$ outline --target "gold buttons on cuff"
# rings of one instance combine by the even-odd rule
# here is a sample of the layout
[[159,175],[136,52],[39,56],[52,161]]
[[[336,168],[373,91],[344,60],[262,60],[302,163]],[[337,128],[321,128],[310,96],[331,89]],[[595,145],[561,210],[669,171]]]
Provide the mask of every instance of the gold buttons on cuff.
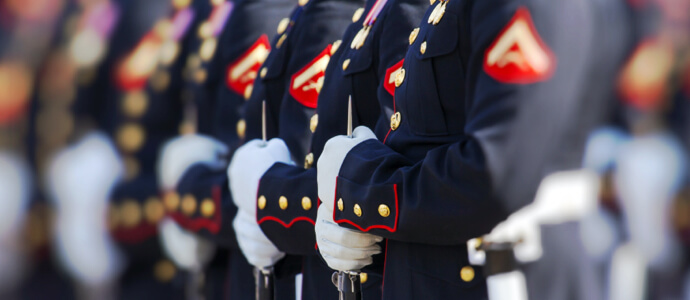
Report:
[[150,197],[146,202],[144,208],[144,214],[147,221],[151,224],[156,224],[162,219],[165,214],[165,209],[163,205],[160,200],[156,197]]
[[306,155],[304,163],[304,168],[307,169],[311,168],[313,165],[314,161],[314,157],[313,153],[310,153]]
[[382,205],[379,205],[378,210],[379,214],[383,217],[388,217],[390,214],[390,210],[388,206],[384,204],[380,204]]
[[236,126],[236,130],[237,134],[240,139],[244,139],[246,131],[246,122],[244,119],[240,119],[237,123]]
[[355,204],[353,208],[353,210],[356,216],[361,217],[362,213],[361,207],[357,204]]
[[347,69],[349,66],[351,60],[350,59],[346,59],[343,63],[342,68],[343,70],[347,70]]
[[165,195],[164,199],[164,203],[165,207],[168,211],[175,211],[179,208],[180,200],[179,195],[175,192],[170,192]]
[[249,100],[253,91],[253,85],[251,84],[247,86],[244,91],[244,95],[243,95],[245,100]]
[[473,280],[475,276],[475,272],[473,268],[470,266],[466,266],[461,269],[460,274],[461,279],[466,282],[469,282]]
[[281,210],[286,210],[288,206],[288,201],[286,197],[284,196],[280,196],[279,201],[279,206]]
[[416,28],[412,30],[409,36],[409,44],[412,45],[416,39],[420,30],[420,28]]
[[391,117],[390,126],[391,130],[396,130],[399,128],[401,121],[401,116],[400,112],[395,112]]
[[340,198],[337,202],[337,206],[339,211],[343,211],[344,209],[344,203],[342,198]]
[[308,197],[303,197],[302,200],[302,206],[305,211],[307,211],[311,209],[312,207],[312,200]]
[[286,30],[290,22],[290,19],[288,18],[283,18],[279,23],[277,29],[277,34],[283,34]]
[[311,117],[310,122],[310,130],[313,134],[314,133],[318,125],[318,114],[315,114]]
[[162,260],[157,262],[153,270],[155,278],[161,282],[167,282],[173,279],[176,273],[176,269],[174,265],[170,261],[166,260]]
[[266,67],[265,67],[261,69],[260,73],[260,77],[263,78],[266,76],[267,72],[268,71]]
[[363,14],[364,10],[364,8],[358,8],[354,13],[352,17],[352,21],[353,23],[358,21],[360,19]]
[[368,279],[368,274],[366,273],[360,273],[360,283],[362,284],[366,283],[366,282]]
[[215,203],[212,199],[208,198],[203,200],[202,204],[200,209],[203,216],[208,218],[212,217],[215,213]]
[[266,206],[267,201],[265,197],[266,196],[261,195],[258,199],[257,201],[257,205],[260,210],[263,210]]
[[197,205],[196,199],[193,195],[189,194],[188,194],[183,197],[181,204],[181,209],[184,214],[189,216],[195,213]]
[[142,214],[141,209],[139,205],[136,200],[132,199],[124,200],[120,208],[120,212],[121,224],[126,228],[131,228],[137,226],[141,222]]
[[330,52],[331,55],[335,55],[334,54],[338,49],[340,46],[342,42],[341,40],[336,40],[332,45]]
[[401,68],[396,74],[394,83],[396,87],[399,87],[403,83],[405,78],[406,72],[404,68]]
[[421,54],[425,54],[427,47],[427,43],[425,40],[420,46],[420,52]]

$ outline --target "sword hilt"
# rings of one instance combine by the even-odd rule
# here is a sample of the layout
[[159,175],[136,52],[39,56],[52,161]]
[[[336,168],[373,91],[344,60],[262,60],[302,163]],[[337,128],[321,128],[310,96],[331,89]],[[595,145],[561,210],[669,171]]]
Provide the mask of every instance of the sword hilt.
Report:
[[361,288],[360,273],[353,271],[338,271],[333,274],[332,278],[333,284],[337,287],[339,294],[339,300],[362,300],[361,292]]
[[255,286],[255,300],[274,300],[274,285],[273,272],[272,268],[254,268]]

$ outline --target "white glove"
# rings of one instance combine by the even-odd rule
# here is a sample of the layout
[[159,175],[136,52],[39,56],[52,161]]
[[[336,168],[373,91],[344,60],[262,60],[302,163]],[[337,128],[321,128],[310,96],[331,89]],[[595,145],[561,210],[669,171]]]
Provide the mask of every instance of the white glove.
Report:
[[330,268],[341,271],[357,271],[373,262],[372,256],[381,252],[381,247],[375,243],[380,242],[384,239],[378,236],[353,230],[338,226],[333,220],[333,211],[328,209],[325,205],[320,205],[317,212],[317,220],[315,226],[316,237],[319,251]]
[[334,137],[328,140],[320,157],[317,163],[317,171],[318,193],[319,199],[328,207],[330,211],[334,211],[336,180],[342,164],[349,151],[357,145],[369,139],[376,139],[375,135],[368,127],[360,126],[353,131],[353,137],[351,138],[343,135]]
[[292,163],[290,157],[290,153],[284,141],[278,138],[274,138],[265,143],[262,140],[256,139],[249,142],[237,149],[235,153],[228,169],[229,185],[233,200],[237,207],[252,216],[256,216],[256,207],[258,186],[261,178],[268,169],[276,162]]
[[166,218],[159,223],[160,239],[166,253],[175,263],[179,267],[186,270],[200,270],[204,265],[210,261],[215,251],[215,245],[207,240],[183,229],[173,219]]
[[250,264],[256,267],[261,268],[271,267],[286,255],[276,248],[264,234],[257,223],[255,216],[249,214],[243,210],[239,210],[233,222],[233,226],[240,248]]
[[78,281],[87,285],[99,285],[113,280],[120,271],[121,263],[120,255],[109,235],[105,220],[109,196],[116,183],[123,175],[122,163],[109,139],[101,134],[90,134],[75,145],[60,152],[50,165],[47,181],[49,189],[58,209],[55,227],[59,259],[69,273]]
[[22,233],[21,226],[25,215],[30,193],[31,181],[28,168],[22,159],[12,154],[0,152],[0,200],[3,204],[3,209],[0,210],[0,295],[7,291],[12,291],[21,281],[27,270],[27,266],[25,252],[21,246]]
[[224,144],[210,137],[197,134],[192,134],[175,138],[170,141],[163,147],[157,167],[159,184],[164,190],[170,190],[175,189],[180,180],[189,167],[198,163],[203,163],[215,169],[221,169],[227,167],[227,161],[223,158],[228,152],[228,147]]

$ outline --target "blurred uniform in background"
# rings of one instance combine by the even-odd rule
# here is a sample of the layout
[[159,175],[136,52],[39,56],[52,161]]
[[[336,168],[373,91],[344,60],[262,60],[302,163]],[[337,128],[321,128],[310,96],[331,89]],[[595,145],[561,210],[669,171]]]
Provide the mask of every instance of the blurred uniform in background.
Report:
[[212,11],[205,20],[196,27],[187,47],[180,98],[185,104],[184,121],[181,130],[183,135],[172,140],[163,147],[158,168],[159,184],[164,194],[163,198],[169,217],[186,230],[190,242],[186,248],[180,245],[180,236],[165,233],[179,231],[174,224],[164,223],[163,236],[168,252],[172,252],[177,264],[189,268],[200,268],[197,255],[198,247],[206,242],[218,246],[216,258],[207,266],[205,282],[207,298],[238,299],[252,299],[255,291],[251,267],[239,250],[231,223],[237,210],[227,189],[226,167],[229,159],[244,134],[244,123],[240,119],[240,108],[250,93],[259,68],[271,49],[269,42],[276,35],[275,28],[282,17],[288,14],[295,5],[294,1],[274,0],[209,1],[202,0],[212,5]]

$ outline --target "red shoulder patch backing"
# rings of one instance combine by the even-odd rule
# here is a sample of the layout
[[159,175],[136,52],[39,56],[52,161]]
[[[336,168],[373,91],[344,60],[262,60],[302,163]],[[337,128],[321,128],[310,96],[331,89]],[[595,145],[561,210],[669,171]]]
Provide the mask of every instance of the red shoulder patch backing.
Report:
[[384,80],[384,88],[392,95],[394,95],[395,91],[395,82],[396,76],[400,70],[401,70],[403,65],[404,59],[403,59],[391,67],[386,70],[386,72]]
[[244,95],[248,86],[253,84],[259,69],[270,52],[270,44],[267,35],[263,33],[255,42],[244,54],[229,65],[227,69],[226,83],[229,89],[240,95]]
[[291,77],[290,89],[289,92],[298,102],[309,108],[316,108],[319,93],[322,87],[326,68],[330,59],[331,46],[330,44],[308,64]]
[[493,78],[500,82],[511,84],[528,84],[548,80],[556,68],[556,58],[547,45],[543,42],[534,25],[529,11],[524,7],[520,7],[507,25],[498,35],[496,39],[485,52],[484,71]]

